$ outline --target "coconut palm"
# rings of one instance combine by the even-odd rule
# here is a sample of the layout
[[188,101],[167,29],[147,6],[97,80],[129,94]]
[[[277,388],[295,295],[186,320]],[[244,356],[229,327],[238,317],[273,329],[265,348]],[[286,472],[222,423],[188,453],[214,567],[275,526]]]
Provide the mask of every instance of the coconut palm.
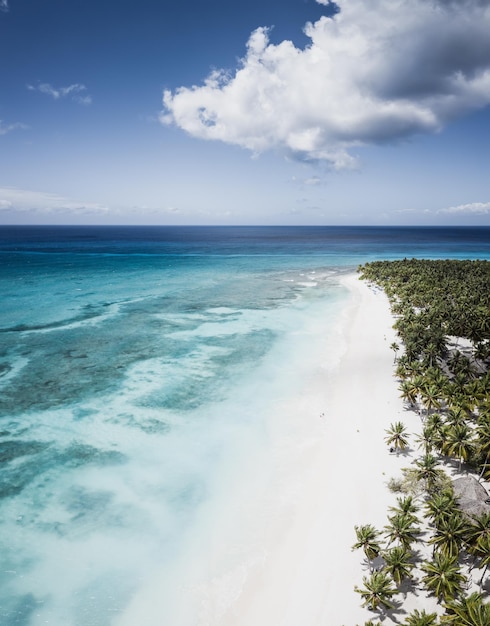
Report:
[[394,354],[394,362],[396,362],[397,352],[399,351],[400,347],[396,342],[394,342],[390,344],[390,349],[393,350]]
[[371,610],[377,610],[380,608],[391,609],[395,607],[390,601],[391,597],[397,593],[392,581],[386,573],[382,571],[377,571],[372,573],[370,577],[363,577],[364,588],[360,589],[355,586],[355,591],[360,594],[364,601],[362,606],[367,607]]
[[464,396],[462,393],[459,399],[458,404],[454,405],[447,411],[446,422],[449,426],[461,425],[465,424],[468,418],[468,410],[461,405],[465,402],[463,401]]
[[439,449],[445,439],[441,435],[445,425],[444,421],[439,413],[432,413],[427,418],[422,430],[422,434],[417,437],[419,447],[423,447],[425,454],[430,454],[434,448]]
[[446,387],[444,396],[447,406],[452,408],[457,406],[462,400],[462,396],[461,389],[457,385],[452,382],[448,382]]
[[456,509],[456,500],[452,490],[445,490],[441,492],[433,494],[426,502],[425,507],[425,517],[430,519],[437,528],[441,523],[451,517]]
[[417,400],[422,394],[426,385],[426,379],[422,374],[418,374],[411,379],[411,383],[413,387],[413,392]]
[[475,445],[472,440],[473,432],[471,428],[466,424],[456,424],[449,428],[444,446],[442,451],[449,456],[453,456],[459,460],[459,471],[461,471],[462,461],[467,462],[475,450]]
[[435,447],[437,439],[437,434],[434,428],[426,422],[422,429],[422,433],[416,436],[416,442],[419,448],[423,448],[425,454],[430,454]]
[[428,362],[430,367],[433,368],[437,361],[437,358],[444,352],[445,348],[445,343],[440,343],[440,339],[435,341],[431,341],[425,346],[424,353],[424,359]]
[[421,565],[421,569],[426,573],[422,580],[426,589],[437,597],[439,602],[440,600],[448,601],[459,596],[467,579],[462,575],[457,561],[457,557],[451,557],[447,556],[441,552],[436,552],[432,562],[426,562]]
[[466,385],[465,390],[467,396],[470,400],[472,404],[472,411],[485,399],[487,395],[480,382],[481,381],[477,379],[472,381]]
[[456,626],[488,626],[490,623],[490,604],[484,603],[482,597],[479,593],[475,592],[466,597],[463,597],[458,600],[450,600],[444,605],[448,613],[441,620],[442,624],[446,624]]
[[389,524],[384,527],[385,535],[388,540],[388,547],[393,541],[398,541],[406,550],[410,549],[412,543],[418,540],[416,536],[420,533],[420,529],[416,522],[416,518],[410,513],[399,513],[387,518],[389,519]]
[[406,619],[403,624],[406,626],[437,626],[437,622],[438,618],[437,613],[426,613],[425,609],[420,612],[416,608]]
[[[447,378],[440,368],[436,366],[431,367],[427,368],[426,373],[429,378],[431,384],[435,385],[439,390],[441,392],[445,391],[448,382]],[[443,396],[441,393],[440,397],[442,398]]]
[[415,474],[417,479],[424,482],[426,491],[430,493],[434,490],[435,485],[440,477],[442,472],[439,468],[439,462],[432,454],[425,454],[422,458],[415,461]]
[[421,390],[420,394],[422,403],[426,409],[428,415],[433,410],[431,409],[440,408],[441,404],[439,397],[440,393],[439,389],[435,384],[430,384],[424,386]]
[[356,543],[352,546],[352,550],[363,548],[366,558],[370,562],[380,554],[381,548],[378,542],[379,532],[372,524],[366,524],[368,525],[355,526],[355,530],[357,539]]
[[490,414],[487,413],[484,408],[480,406],[479,411],[478,422],[476,428],[476,432],[477,438],[475,443],[481,469],[480,474],[480,479],[488,467],[490,456]]
[[484,579],[490,565],[490,538],[487,534],[480,542],[476,551],[475,554],[479,559],[479,562],[477,566],[479,569],[483,569],[483,573],[479,583],[481,589]]
[[397,497],[397,506],[393,507],[389,507],[389,510],[395,513],[399,513],[410,514],[415,515],[419,509],[417,505],[416,505],[412,496],[410,495],[403,497]]
[[447,442],[449,435],[449,431],[451,426],[445,423],[441,427],[435,434],[433,440],[435,449],[442,454],[446,454],[445,450],[446,448]]
[[457,558],[467,532],[467,526],[459,512],[453,512],[448,518],[440,520],[440,524],[437,527],[433,536],[428,542],[434,545],[434,550],[439,551],[446,556],[452,558]]
[[445,423],[444,420],[439,413],[432,413],[427,419],[427,426],[433,428],[435,432],[439,432],[443,427]]
[[[403,380],[399,386],[399,390],[401,391],[401,396],[404,401],[408,403],[410,407],[415,407],[417,402],[417,391],[414,386],[411,380]],[[398,374],[398,368],[397,371]]]
[[468,551],[473,554],[477,553],[480,546],[484,544],[486,540],[490,539],[490,512],[485,512],[480,515],[472,516],[471,523],[468,524],[466,530],[465,540],[468,545]]
[[400,586],[403,580],[410,577],[411,572],[414,566],[414,564],[410,562],[411,554],[404,546],[395,546],[382,554],[386,564],[384,569],[391,575],[396,585]]
[[385,439],[387,445],[392,446],[393,445],[398,455],[399,450],[404,450],[408,446],[408,442],[406,428],[402,422],[399,421],[394,423],[390,424],[390,428],[386,430],[387,436]]

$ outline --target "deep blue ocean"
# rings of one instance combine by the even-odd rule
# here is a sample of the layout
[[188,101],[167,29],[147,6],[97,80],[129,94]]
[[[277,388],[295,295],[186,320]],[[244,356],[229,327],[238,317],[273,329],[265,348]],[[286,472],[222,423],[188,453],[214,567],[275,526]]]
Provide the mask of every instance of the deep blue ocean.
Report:
[[213,548],[236,522],[230,505],[254,467],[265,486],[268,479],[268,451],[279,431],[293,434],[303,416],[283,418],[277,408],[301,392],[309,376],[321,374],[327,379],[343,351],[342,338],[337,331],[339,319],[349,301],[349,292],[339,284],[339,277],[367,261],[408,257],[490,259],[490,228],[296,227],[0,227],[0,552],[0,626],[132,626],[131,609],[157,580],[158,616],[133,626],[195,626],[206,622],[185,601],[183,591],[213,575]]

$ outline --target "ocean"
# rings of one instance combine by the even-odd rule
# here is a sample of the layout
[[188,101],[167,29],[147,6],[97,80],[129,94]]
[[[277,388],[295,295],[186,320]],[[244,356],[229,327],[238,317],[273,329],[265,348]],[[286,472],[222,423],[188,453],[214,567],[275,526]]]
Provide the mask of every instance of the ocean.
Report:
[[281,451],[308,440],[310,414],[329,408],[311,401],[303,412],[290,410],[314,380],[327,383],[344,349],[340,323],[350,295],[338,280],[366,261],[409,257],[490,259],[490,228],[292,227],[14,227],[0,227],[0,537],[0,625],[5,626],[137,626],[131,615],[150,598],[156,614],[139,622],[145,626],[194,626],[214,623],[205,605],[206,589],[220,581],[223,608],[239,593],[241,575],[225,576],[229,571],[240,572],[261,550],[239,529],[255,499],[287,498],[287,491],[278,486],[277,466]]

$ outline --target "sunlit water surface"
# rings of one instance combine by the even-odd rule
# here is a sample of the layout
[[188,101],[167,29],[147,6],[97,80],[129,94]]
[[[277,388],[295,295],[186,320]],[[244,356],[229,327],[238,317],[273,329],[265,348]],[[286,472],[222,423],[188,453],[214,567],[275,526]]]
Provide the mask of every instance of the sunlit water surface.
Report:
[[[157,575],[171,579],[174,572],[185,579],[189,561],[189,546],[198,546],[203,526],[219,535],[220,521],[234,491],[251,469],[267,472],[267,452],[272,443],[269,422],[277,404],[298,393],[303,378],[309,375],[307,361],[322,341],[325,378],[343,350],[337,324],[349,298],[338,278],[369,259],[414,257],[490,258],[490,231],[486,229],[253,228],[4,228],[0,234],[0,504],[1,544],[0,625],[5,626],[115,626],[134,597]],[[170,626],[174,600],[172,586],[161,586],[161,624]]]

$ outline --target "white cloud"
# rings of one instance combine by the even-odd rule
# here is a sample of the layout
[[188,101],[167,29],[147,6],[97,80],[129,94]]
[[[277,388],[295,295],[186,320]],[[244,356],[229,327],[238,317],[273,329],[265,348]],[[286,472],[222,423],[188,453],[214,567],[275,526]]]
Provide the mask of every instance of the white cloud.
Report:
[[0,0],[0,11],[8,12],[9,10],[8,0]]
[[80,104],[88,106],[88,105],[92,104],[92,98],[89,94],[84,96],[75,96],[73,99]]
[[453,118],[489,104],[490,98],[490,3],[486,0],[338,0],[339,12],[333,17],[322,16],[317,22],[305,24],[305,32],[311,42],[303,50],[286,40],[276,44],[270,43],[268,29],[261,27],[253,32],[248,42],[246,55],[235,72],[213,71],[203,84],[164,92],[161,122],[175,124],[195,137],[235,144],[259,153],[272,148],[278,148],[295,157],[307,160],[324,160],[339,170],[357,165],[351,150],[357,146],[397,141],[414,134],[437,131]]
[[110,210],[108,207],[95,203],[80,202],[57,195],[44,192],[24,190],[15,188],[0,187],[0,211],[7,212],[22,213],[45,214],[84,215],[96,215],[107,214]]
[[51,96],[56,100],[63,98],[70,97],[70,99],[80,104],[87,105],[91,104],[92,100],[91,96],[85,93],[87,89],[85,85],[76,83],[65,87],[54,88],[50,83],[40,83],[35,86],[28,84],[27,89],[31,91],[37,91]]
[[441,209],[436,212],[441,213],[457,215],[473,215],[477,216],[490,214],[490,202],[483,203],[479,202],[475,203],[469,203]]
[[10,124],[5,124],[1,119],[0,122],[0,136],[19,129],[24,130],[28,128],[28,126],[22,123],[18,122]]
[[316,186],[320,184],[321,184],[322,180],[320,177],[314,176],[312,177],[310,177],[304,180],[304,184],[308,186]]

